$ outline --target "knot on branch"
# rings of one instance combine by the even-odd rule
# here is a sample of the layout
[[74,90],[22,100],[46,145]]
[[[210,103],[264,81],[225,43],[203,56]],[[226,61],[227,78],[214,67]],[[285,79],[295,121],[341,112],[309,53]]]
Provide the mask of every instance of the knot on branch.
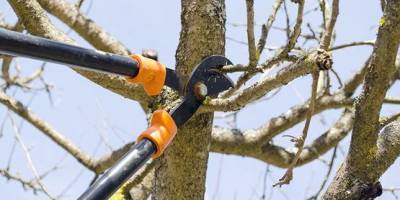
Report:
[[378,182],[371,184],[370,184],[363,188],[361,188],[361,199],[364,200],[374,199],[382,194],[382,186],[380,182],[378,180]]
[[347,196],[352,199],[369,200],[375,199],[375,198],[379,197],[382,193],[383,192],[381,183],[379,181],[375,183],[366,183],[356,179],[354,184],[350,191],[346,191],[351,195]]
[[331,56],[327,51],[322,49],[318,49],[317,51],[316,62],[319,71],[322,70],[330,70],[332,67],[333,62]]

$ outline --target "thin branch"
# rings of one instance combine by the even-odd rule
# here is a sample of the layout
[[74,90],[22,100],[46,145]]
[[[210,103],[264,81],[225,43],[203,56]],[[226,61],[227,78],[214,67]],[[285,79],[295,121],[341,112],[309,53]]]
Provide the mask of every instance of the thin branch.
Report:
[[288,41],[290,37],[290,20],[289,13],[287,7],[287,1],[285,0],[283,2],[284,6],[284,10],[286,22],[286,28],[284,30],[286,34]]
[[336,20],[339,13],[339,0],[333,0],[332,5],[332,11],[329,20],[327,24],[321,40],[320,48],[325,50],[329,49],[331,42],[335,24],[336,24]]
[[76,146],[61,134],[43,120],[39,118],[36,114],[31,111],[20,102],[8,96],[4,93],[0,91],[0,103],[4,105],[18,115],[30,123],[42,132],[47,136],[53,141],[59,145],[73,156],[83,165],[91,170],[95,171],[96,167],[95,168],[95,163],[89,155],[84,152]]
[[328,51],[333,51],[345,48],[357,46],[374,46],[375,42],[376,41],[370,40],[366,40],[368,41],[359,41],[353,42],[346,44],[339,45],[329,48]]
[[12,82],[10,76],[9,72],[10,66],[12,62],[12,57],[7,56],[3,56],[2,67],[1,72],[2,70],[2,77],[7,84],[11,83]]
[[[28,0],[24,1],[14,0],[8,0],[10,4],[19,18],[23,23],[26,29],[32,34],[47,38],[72,44],[77,44],[65,34],[57,29],[51,22],[44,11],[36,0]],[[150,97],[146,95],[142,87],[136,84],[130,84],[122,77],[105,74],[77,69],[73,69],[77,72],[96,83],[112,91],[123,96],[140,102],[144,105]],[[113,40],[107,40],[105,36],[102,41],[98,37],[102,36],[101,32],[94,32],[93,38],[93,41],[89,40],[95,47],[100,49],[102,45],[104,48],[115,49],[109,52],[117,53],[121,53],[121,46]],[[75,14],[76,7],[72,6],[75,10],[68,10]],[[62,1],[51,1],[59,4]],[[46,2],[42,0],[42,4]],[[92,23],[94,21],[87,20]],[[86,24],[90,26],[94,24]],[[89,31],[88,29],[84,29],[85,31]],[[126,55],[128,51],[124,51]],[[68,13],[63,13],[65,14],[69,16]]]
[[273,76],[266,77],[262,80],[246,89],[230,97],[226,98],[222,98],[213,99],[207,103],[207,101],[203,103],[205,105],[201,108],[210,111],[232,111],[237,110],[241,108],[247,104],[253,101],[258,99],[263,96],[268,92],[284,85],[298,77],[305,75],[309,73],[314,69],[319,67],[326,68],[330,68],[331,61],[329,56],[323,51],[318,51],[299,59],[296,63],[295,63],[284,68]]
[[[240,44],[248,46],[248,43],[244,41],[240,40],[227,36],[226,35],[226,40],[228,40],[238,44]],[[264,47],[265,50],[272,51],[280,49],[280,47]],[[247,70],[249,70],[248,68]]]
[[17,141],[20,145],[23,151],[28,163],[29,168],[31,169],[35,177],[35,182],[37,182],[39,186],[46,195],[47,196],[51,199],[55,199],[48,191],[42,182],[39,174],[37,171],[36,167],[34,165],[28,149],[22,140],[22,139],[17,126],[12,116],[9,113],[9,118],[11,122],[12,126],[14,130],[15,137]]
[[334,162],[335,160],[338,147],[337,145],[336,145],[333,150],[333,151],[330,162],[329,162],[328,166],[328,170],[322,183],[320,186],[319,190],[314,195],[307,199],[308,200],[317,200],[319,196],[324,188],[329,178],[332,171]]
[[262,52],[265,47],[269,32],[276,18],[277,13],[280,8],[282,4],[283,0],[276,0],[274,4],[273,3],[272,11],[266,23],[262,25],[261,30],[261,35],[257,45],[257,53],[259,56],[257,57],[261,57],[260,56]]
[[[288,168],[294,158],[296,153],[281,147],[268,143],[268,139],[258,143],[254,141],[259,141],[254,130],[249,130],[243,133],[240,132],[222,128],[214,128],[212,134],[212,138],[211,151],[219,153],[230,154],[252,157],[258,159],[275,166],[283,168]],[[305,146],[295,166],[300,166],[315,160],[335,146],[350,132],[353,127],[354,117],[354,111],[346,109],[336,123],[324,133],[307,146]]]
[[290,182],[293,178],[293,170],[299,159],[302,151],[303,151],[306,139],[308,134],[308,130],[310,125],[311,119],[313,115],[315,107],[315,104],[317,96],[317,88],[318,84],[319,70],[317,70],[312,73],[312,85],[311,89],[312,93],[310,99],[310,103],[309,108],[307,112],[307,115],[305,125],[301,136],[299,137],[292,138],[292,141],[295,142],[295,146],[297,147],[297,151],[295,156],[282,178],[280,178],[278,183],[277,183],[272,186],[280,186],[285,185],[290,183]]
[[[328,16],[329,10],[329,6],[327,5],[327,1],[321,1],[321,10],[323,11],[324,21],[324,29],[322,37],[320,43],[320,48],[324,50],[328,50],[331,45],[333,39],[334,29],[336,22],[337,17],[339,13],[339,0],[333,0],[332,5],[332,13],[331,11],[329,18]],[[328,71],[322,71],[324,72],[320,72],[320,78],[318,86],[318,92],[322,92],[329,93],[330,85],[330,79]],[[338,79],[340,83],[340,78],[338,78]]]
[[40,186],[38,186],[36,181],[28,180],[26,180],[17,175],[15,175],[11,174],[8,170],[4,169],[0,169],[0,175],[7,179],[8,180],[12,180],[18,182],[22,185],[23,189],[31,189],[35,195],[38,191],[45,193],[43,194],[46,194]]
[[400,98],[394,97],[385,97],[385,100],[384,98],[383,103],[390,104],[400,104]]
[[46,10],[53,15],[58,18],[74,30],[97,49],[105,51],[123,55],[127,55],[129,52],[126,47],[123,46],[122,43],[112,36],[101,27],[96,24],[93,20],[81,13],[78,7],[63,0],[37,0],[40,5]]
[[249,61],[249,67],[256,67],[258,59],[257,52],[255,44],[254,29],[254,0],[246,0],[247,21],[247,37],[248,41]]
[[250,70],[241,75],[236,83],[236,85],[231,89],[224,94],[224,98],[232,94],[236,91],[240,89],[243,85],[255,75],[260,72],[264,72],[262,71],[270,68],[274,65],[279,63],[287,59],[288,58],[288,54],[294,47],[299,36],[301,32],[301,27],[303,15],[304,7],[304,0],[300,0],[298,3],[298,7],[297,14],[296,23],[292,32],[287,42],[286,46],[282,49],[278,50],[278,55],[266,61],[265,63],[261,64],[262,68],[260,69],[258,68]]

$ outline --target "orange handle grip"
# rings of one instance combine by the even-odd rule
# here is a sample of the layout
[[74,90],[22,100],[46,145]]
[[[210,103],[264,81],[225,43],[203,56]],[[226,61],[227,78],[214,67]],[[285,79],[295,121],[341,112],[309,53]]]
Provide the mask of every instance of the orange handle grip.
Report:
[[169,114],[169,113],[163,110],[158,110],[153,113],[151,120],[150,126],[147,130],[140,134],[137,140],[138,141],[139,141],[145,138],[151,141],[155,144],[157,150],[153,157],[154,158],[161,156],[161,155],[173,139],[175,136],[177,131],[177,127],[173,119]]
[[132,83],[138,83],[143,85],[145,91],[148,95],[152,96],[156,95],[160,93],[165,81],[166,77],[166,66],[152,59],[144,57],[140,55],[136,54],[132,55],[131,54],[131,58],[137,61],[139,65],[139,71],[136,77],[130,77],[126,80]]

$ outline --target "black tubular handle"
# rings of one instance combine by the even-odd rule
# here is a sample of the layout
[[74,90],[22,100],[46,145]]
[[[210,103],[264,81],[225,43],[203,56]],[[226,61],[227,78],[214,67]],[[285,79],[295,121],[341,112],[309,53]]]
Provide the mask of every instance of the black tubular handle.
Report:
[[99,200],[108,199],[113,193],[117,191],[119,187],[139,169],[153,155],[156,150],[155,145],[149,140],[143,139],[131,148],[131,150],[111,168],[107,170],[104,174],[79,197],[78,200]]
[[0,28],[0,53],[13,56],[17,56],[28,57],[41,60],[70,65],[76,67],[97,71],[133,77],[137,75],[139,68],[138,63],[131,58],[109,53],[88,49],[51,40],[39,37],[24,34]]

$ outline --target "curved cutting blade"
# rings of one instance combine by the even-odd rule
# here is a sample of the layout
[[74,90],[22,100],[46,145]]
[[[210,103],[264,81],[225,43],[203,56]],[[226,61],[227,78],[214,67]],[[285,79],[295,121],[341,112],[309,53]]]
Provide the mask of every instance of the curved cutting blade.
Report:
[[221,92],[228,89],[234,85],[230,78],[225,75],[219,71],[223,66],[233,64],[230,60],[222,56],[217,55],[213,55],[206,58],[201,61],[199,65],[197,65],[192,73],[188,82],[185,88],[184,95],[194,95],[194,87],[196,83],[200,82],[206,85],[208,91],[206,96],[215,97]]
[[184,98],[182,102],[172,111],[171,115],[175,122],[178,127],[182,126],[184,123],[190,119],[201,105],[202,104],[202,100],[196,97],[195,91],[195,87],[196,83],[203,83],[207,88],[207,96],[214,97],[218,96],[219,93],[233,87],[233,83],[230,78],[225,75],[219,71],[223,66],[232,64],[232,62],[225,57],[221,56],[213,55],[215,56],[210,56],[202,60],[199,65],[197,65],[192,73],[186,86],[184,92]]

